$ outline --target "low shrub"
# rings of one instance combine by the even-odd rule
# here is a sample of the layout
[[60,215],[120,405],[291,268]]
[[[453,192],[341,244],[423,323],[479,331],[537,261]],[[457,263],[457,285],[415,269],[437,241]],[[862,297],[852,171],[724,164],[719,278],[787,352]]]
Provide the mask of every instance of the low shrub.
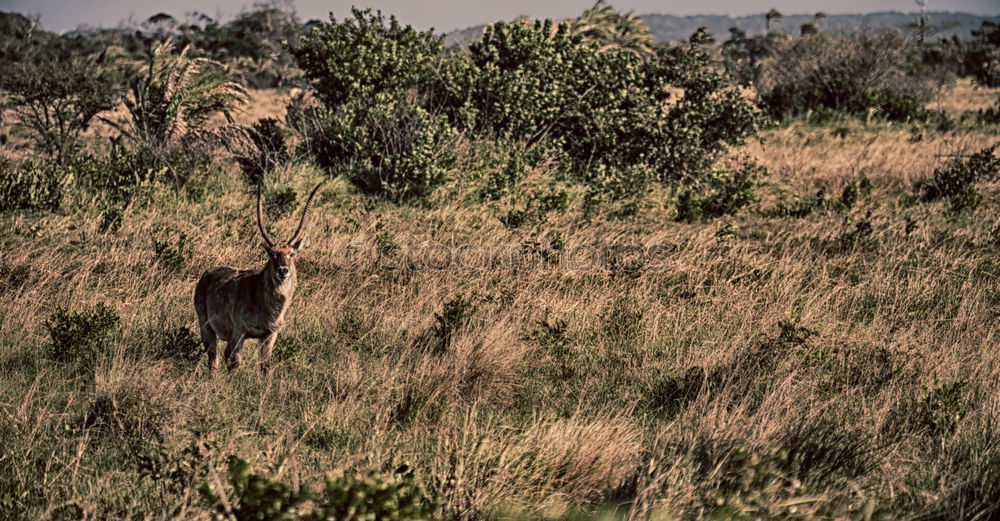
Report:
[[116,208],[121,209],[132,204],[142,197],[144,186],[151,182],[162,180],[164,170],[153,156],[142,150],[129,150],[115,146],[107,156],[87,154],[75,156],[71,162],[79,186],[91,193],[105,197],[110,209]]
[[190,239],[185,233],[174,230],[165,229],[155,233],[152,238],[152,247],[154,255],[154,262],[170,270],[175,271],[181,270],[190,259],[192,255],[192,251],[189,244]]
[[977,183],[1000,178],[1000,160],[995,153],[1000,144],[996,144],[967,156],[956,156],[941,167],[935,169],[930,179],[922,180],[917,186],[925,201],[934,201],[942,199],[949,199],[953,213],[975,208],[979,204],[981,197],[976,187]]
[[322,126],[310,147],[315,153],[318,164],[335,173],[343,173],[353,185],[366,194],[380,196],[398,203],[402,203],[426,197],[445,180],[445,169],[449,145],[457,136],[445,117],[436,115],[421,107],[415,95],[397,97],[387,94],[378,94],[374,98],[352,101],[332,110],[326,111],[321,117]]
[[107,353],[121,322],[118,314],[111,308],[102,303],[89,311],[71,312],[61,308],[45,321],[44,326],[50,337],[47,353],[49,359],[64,363],[76,363],[92,367],[101,355]]
[[924,386],[918,408],[918,423],[933,437],[952,435],[968,412],[969,407],[966,400],[965,391],[968,384],[966,380],[961,379],[950,382],[936,382],[931,386]]
[[198,487],[204,504],[219,516],[231,516],[240,521],[282,521],[296,519],[307,521],[333,521],[349,519],[363,519],[375,521],[413,521],[433,519],[436,505],[428,496],[423,486],[415,479],[413,471],[404,464],[391,473],[340,473],[327,478],[323,487],[317,492],[304,487],[298,488],[254,472],[250,464],[232,455],[228,462],[228,491],[215,490],[206,481]]
[[433,335],[436,340],[435,352],[444,352],[448,350],[456,332],[468,326],[471,321],[476,310],[475,305],[461,295],[457,295],[443,305],[442,313],[434,313],[436,324],[433,329]]
[[767,174],[765,167],[752,163],[745,163],[738,171],[717,170],[694,186],[681,191],[676,204],[678,221],[694,221],[700,219],[711,219],[734,214],[754,201],[756,197],[754,191],[760,179]]
[[70,171],[52,164],[42,163],[17,163],[5,157],[0,157],[0,211],[25,210],[58,210],[62,204],[63,197],[72,178]]

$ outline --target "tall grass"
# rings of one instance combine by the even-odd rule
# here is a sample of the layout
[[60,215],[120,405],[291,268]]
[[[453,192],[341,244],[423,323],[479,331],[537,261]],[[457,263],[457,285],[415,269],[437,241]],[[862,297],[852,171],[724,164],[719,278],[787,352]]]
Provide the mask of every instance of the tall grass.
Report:
[[[567,211],[552,211],[530,226],[509,228],[501,220],[512,199],[484,205],[459,180],[436,190],[431,208],[403,207],[367,200],[338,179],[316,203],[309,231],[313,246],[299,262],[299,286],[268,377],[248,369],[210,379],[194,343],[193,287],[200,273],[213,265],[262,266],[251,206],[236,165],[228,165],[205,181],[203,198],[152,186],[147,204],[127,208],[117,231],[102,231],[100,210],[70,203],[62,213],[5,213],[0,287],[0,518],[95,518],[208,519],[213,511],[198,487],[233,494],[225,479],[228,457],[236,455],[274,483],[315,490],[338,471],[390,474],[405,464],[433,500],[434,516],[452,519],[567,518],[591,514],[623,518],[901,518],[981,519],[996,515],[1000,362],[996,345],[998,212],[996,184],[981,184],[982,205],[956,216],[945,203],[923,203],[914,188],[954,151],[983,149],[996,139],[986,132],[926,133],[916,141],[909,127],[855,123],[838,128],[797,124],[771,131],[742,151],[768,169],[756,201],[737,215],[713,222],[676,222],[670,194],[662,191],[629,220],[583,213],[583,194],[569,190]],[[121,319],[115,329],[94,335],[87,349],[100,354],[84,365],[52,356],[54,316],[85,316],[104,303]],[[280,168],[271,184],[302,193],[321,175],[310,165]],[[818,205],[796,217],[774,208],[835,197],[866,178],[851,205]],[[184,250],[166,262],[155,238],[184,236]],[[532,186],[550,175],[541,168],[519,182]],[[444,252],[460,252],[465,268],[445,263]],[[294,227],[291,211],[274,228]]]

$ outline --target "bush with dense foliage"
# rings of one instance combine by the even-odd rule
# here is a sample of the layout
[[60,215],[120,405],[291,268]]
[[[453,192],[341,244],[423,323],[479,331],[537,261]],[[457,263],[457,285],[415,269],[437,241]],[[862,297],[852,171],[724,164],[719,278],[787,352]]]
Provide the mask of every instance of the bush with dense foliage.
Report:
[[60,207],[64,193],[72,178],[66,170],[50,163],[16,162],[0,155],[0,211],[21,210],[54,210]]
[[953,211],[958,212],[976,207],[982,198],[976,187],[979,182],[992,181],[1000,178],[1000,159],[994,154],[1000,144],[995,144],[970,155],[953,157],[944,165],[935,169],[931,177],[920,182],[918,186],[925,201],[949,200]]
[[929,75],[911,71],[914,53],[911,44],[898,32],[888,31],[880,33],[847,35],[813,34],[789,41],[778,50],[763,72],[758,87],[764,106],[777,118],[811,115],[821,117],[842,114],[864,117],[875,116],[891,120],[903,121],[924,116],[923,106],[933,94],[933,80]]
[[1000,87],[1000,23],[988,21],[983,21],[980,29],[972,31],[972,36],[976,38],[970,45],[965,57],[965,64],[966,70],[975,80],[980,85],[986,87]]
[[701,176],[727,147],[738,145],[755,132],[760,120],[754,107],[731,85],[728,77],[713,67],[710,56],[695,44],[659,47],[653,60],[631,50],[588,41],[570,24],[518,21],[491,25],[466,53],[444,53],[440,40],[428,32],[420,33],[368,11],[355,10],[352,18],[315,27],[294,52],[326,108],[325,123],[310,144],[322,166],[347,169],[349,179],[366,193],[381,194],[398,201],[425,194],[442,179],[442,149],[457,128],[471,138],[497,140],[553,152],[570,178],[592,184],[608,175],[623,176],[652,171],[651,179],[667,182]]

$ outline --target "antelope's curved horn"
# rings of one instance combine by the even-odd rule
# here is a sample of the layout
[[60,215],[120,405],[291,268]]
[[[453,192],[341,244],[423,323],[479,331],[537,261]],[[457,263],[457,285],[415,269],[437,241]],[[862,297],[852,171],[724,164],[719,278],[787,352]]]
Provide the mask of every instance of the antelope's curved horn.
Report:
[[275,244],[274,242],[268,234],[263,223],[263,201],[261,191],[261,185],[258,183],[257,192],[257,201],[256,214],[259,231],[265,243],[269,248],[273,248]]
[[288,243],[293,244],[300,240],[303,233],[308,214],[314,197],[315,195],[323,184],[321,181],[311,192],[305,204],[299,224],[292,239]]

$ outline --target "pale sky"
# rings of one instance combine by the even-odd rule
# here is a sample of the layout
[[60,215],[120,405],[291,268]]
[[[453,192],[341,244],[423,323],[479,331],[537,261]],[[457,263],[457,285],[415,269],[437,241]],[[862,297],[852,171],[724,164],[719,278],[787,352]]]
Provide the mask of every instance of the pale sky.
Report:
[[[419,1],[393,0],[294,0],[296,11],[302,21],[315,18],[327,21],[329,12],[333,11],[339,19],[349,14],[351,5],[381,9],[385,15],[396,15],[400,21],[422,30],[433,27],[439,33],[499,20],[507,20],[523,15],[539,18],[565,18],[577,15],[593,4],[593,0],[495,0],[489,1],[467,0],[441,0]],[[131,16],[138,22],[156,13],[165,12],[181,19],[188,11],[198,11],[227,20],[253,4],[252,0],[0,0],[0,9],[40,16],[44,29],[60,31],[76,28],[79,24],[110,27]],[[785,14],[811,14],[821,10],[829,14],[886,11],[916,12],[918,8],[912,0],[741,0],[658,1],[654,0],[610,0],[611,4],[618,9],[643,14],[651,13],[681,15],[706,14],[726,14],[734,16],[762,13],[773,7]],[[983,15],[1000,15],[1000,0],[930,0],[929,10],[960,11]]]

